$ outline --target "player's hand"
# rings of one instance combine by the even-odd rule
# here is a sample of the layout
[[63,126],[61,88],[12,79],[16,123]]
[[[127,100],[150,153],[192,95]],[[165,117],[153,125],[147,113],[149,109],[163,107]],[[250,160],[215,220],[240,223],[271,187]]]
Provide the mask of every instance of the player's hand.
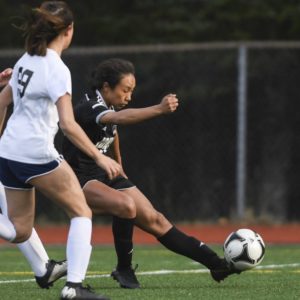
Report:
[[6,86],[9,81],[11,77],[12,73],[13,70],[10,68],[8,68],[6,69],[0,73],[0,87]]
[[122,168],[117,162],[105,155],[101,154],[97,160],[96,158],[96,162],[98,166],[105,170],[110,180],[116,177],[122,173]]
[[163,114],[164,112],[165,114],[174,112],[177,108],[179,104],[178,97],[177,99],[176,94],[169,94],[164,97],[163,98],[160,104],[160,106],[162,110]]

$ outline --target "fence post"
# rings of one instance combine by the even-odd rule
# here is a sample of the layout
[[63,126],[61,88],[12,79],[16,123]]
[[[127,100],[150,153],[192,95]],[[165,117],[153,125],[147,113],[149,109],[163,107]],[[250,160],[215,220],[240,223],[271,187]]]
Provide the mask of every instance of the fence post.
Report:
[[238,49],[238,67],[237,102],[237,150],[236,173],[236,208],[237,218],[240,219],[244,218],[245,214],[246,194],[246,177],[247,169],[246,165],[247,161],[246,157],[247,153],[247,86],[247,47],[244,45],[240,45]]

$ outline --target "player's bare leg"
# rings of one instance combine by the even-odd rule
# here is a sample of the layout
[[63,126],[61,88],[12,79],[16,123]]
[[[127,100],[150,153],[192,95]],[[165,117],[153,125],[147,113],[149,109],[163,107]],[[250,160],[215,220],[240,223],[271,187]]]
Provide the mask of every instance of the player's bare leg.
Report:
[[[31,235],[28,240],[21,243],[17,243],[18,247],[25,257],[30,265],[35,275],[36,281],[38,285],[42,288],[48,288],[53,285],[53,282],[66,275],[67,271],[67,261],[59,261],[50,260],[46,251],[37,233],[33,227]],[[4,188],[0,183],[0,204],[1,210],[4,216],[7,216],[7,203]]]
[[154,208],[148,199],[136,188],[131,188],[133,189],[123,191],[135,200],[137,210],[136,225],[147,232],[154,235],[160,243],[170,250],[176,253],[190,258],[206,266],[211,272],[213,279],[219,282],[228,276],[234,273],[238,273],[234,270],[231,270],[224,259],[221,259],[215,252],[202,242],[193,237],[186,235],[175,227],[166,219],[164,215],[154,209]]
[[115,241],[115,247],[118,259],[118,262],[116,268],[111,275],[114,279],[118,281],[121,287],[126,288],[135,289],[141,287],[135,275],[135,271],[132,267],[133,244],[132,239],[135,218],[136,216],[136,209],[134,201],[131,197],[126,194],[112,188],[97,180],[87,182],[83,188],[87,201],[94,214],[108,214],[113,215],[113,224],[112,228]]
[[136,209],[134,200],[126,194],[116,190],[97,180],[92,180],[85,184],[83,191],[85,195],[87,203],[92,210],[94,214],[107,214],[117,216],[121,218],[126,218],[131,219],[136,217]]
[[138,188],[134,187],[134,188],[122,191],[122,193],[126,194],[134,199],[137,211],[136,225],[145,231],[153,235],[158,238],[163,235],[174,226],[167,220],[163,214],[159,212],[153,207],[151,203],[146,197]]
[[84,195],[80,186],[77,178],[70,167],[67,162],[63,160],[58,167],[51,172],[47,174],[33,178],[28,182],[33,185],[41,192],[50,199],[51,199],[55,202],[60,206],[62,206],[70,218],[77,217],[85,217],[91,219],[92,215],[91,211],[86,202]]
[[93,299],[106,299],[106,298],[95,295],[87,288],[82,287],[82,281],[85,277],[92,249],[91,244],[91,240],[92,224],[91,219],[92,213],[85,200],[83,192],[75,175],[68,164],[64,161],[62,161],[59,166],[50,173],[31,179],[29,183],[37,187],[41,192],[64,208],[71,219],[67,243],[67,256],[68,264],[67,281],[61,293],[61,299],[68,299],[69,295],[76,295],[80,296],[80,299],[87,299],[83,295],[93,295]]

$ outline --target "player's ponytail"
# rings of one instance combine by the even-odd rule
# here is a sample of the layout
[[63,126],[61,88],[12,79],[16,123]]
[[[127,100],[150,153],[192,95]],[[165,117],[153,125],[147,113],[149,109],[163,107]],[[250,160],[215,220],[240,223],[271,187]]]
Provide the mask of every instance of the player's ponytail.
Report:
[[58,35],[68,28],[73,22],[73,15],[70,9],[66,3],[62,1],[47,1],[43,2],[40,8],[36,8],[32,10],[28,20],[23,26],[22,29],[24,30],[25,42],[25,48],[29,55],[45,56],[47,51],[47,47],[49,43],[55,39]]

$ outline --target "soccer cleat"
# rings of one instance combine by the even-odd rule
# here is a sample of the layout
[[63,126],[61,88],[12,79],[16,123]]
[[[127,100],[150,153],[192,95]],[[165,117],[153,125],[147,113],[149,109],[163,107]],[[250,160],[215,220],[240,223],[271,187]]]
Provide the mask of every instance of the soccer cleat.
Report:
[[121,288],[135,289],[140,288],[140,283],[139,283],[135,274],[136,268],[137,270],[138,265],[136,265],[136,266],[133,270],[131,266],[130,268],[124,269],[119,270],[117,269],[112,272],[111,275],[115,281],[119,282]]
[[104,296],[95,294],[92,290],[90,286],[84,287],[80,284],[77,286],[72,287],[67,284],[66,284],[62,290],[60,299],[63,300],[67,300],[71,299],[76,300],[108,300],[110,299]]
[[233,267],[233,266],[228,264],[225,259],[222,259],[221,263],[219,268],[213,269],[210,270],[211,275],[214,280],[218,282],[220,282],[229,276],[233,274],[240,274],[241,272]]
[[45,275],[40,277],[36,276],[35,277],[37,283],[41,288],[45,288],[47,289],[52,286],[55,281],[64,276],[67,274],[67,262],[66,260],[62,261],[59,261],[49,260],[46,265],[46,270],[47,270]]

